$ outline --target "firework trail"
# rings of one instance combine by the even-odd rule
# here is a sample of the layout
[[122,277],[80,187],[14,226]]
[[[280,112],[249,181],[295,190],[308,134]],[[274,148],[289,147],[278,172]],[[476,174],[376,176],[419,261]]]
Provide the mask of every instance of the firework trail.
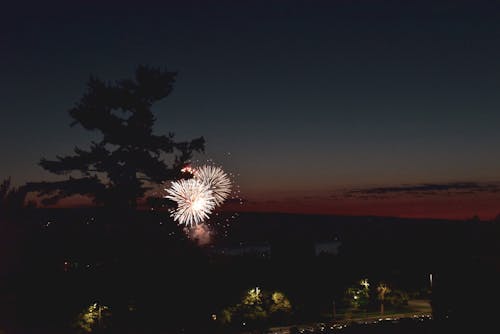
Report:
[[216,206],[220,206],[229,196],[231,193],[232,183],[229,177],[220,167],[216,167],[208,165],[204,165],[200,167],[193,169],[194,178],[202,183],[207,185],[212,192]]
[[177,208],[172,211],[172,216],[174,220],[189,227],[195,226],[207,219],[216,205],[215,198],[208,184],[203,183],[194,178],[192,179],[175,181],[171,183],[171,187],[165,190],[169,194],[165,197],[174,201],[178,204]]

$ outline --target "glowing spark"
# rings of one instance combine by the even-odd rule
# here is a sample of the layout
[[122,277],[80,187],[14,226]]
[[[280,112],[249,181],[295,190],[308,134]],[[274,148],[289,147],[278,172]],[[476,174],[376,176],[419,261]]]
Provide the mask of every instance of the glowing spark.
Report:
[[186,180],[182,179],[181,180],[172,182],[171,187],[165,191],[170,195],[164,196],[178,203],[178,207],[172,212],[172,217],[178,222],[187,226],[193,226],[203,222],[203,220],[208,218],[215,206],[215,199],[208,185],[200,182],[195,179],[190,179]]
[[186,173],[190,173],[188,174],[194,175],[195,169],[188,165],[181,169],[181,172]]
[[208,165],[204,165],[194,170],[194,178],[202,183],[207,185],[212,192],[214,199],[215,204],[218,206],[222,204],[228,197],[231,193],[232,183],[229,177],[221,168]]

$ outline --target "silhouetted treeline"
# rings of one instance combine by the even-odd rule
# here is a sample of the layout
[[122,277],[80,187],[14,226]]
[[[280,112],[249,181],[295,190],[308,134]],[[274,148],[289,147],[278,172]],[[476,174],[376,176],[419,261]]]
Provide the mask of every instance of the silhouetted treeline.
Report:
[[[366,276],[373,284],[385,280],[397,288],[428,298],[430,286],[429,274],[433,274],[432,297],[435,317],[447,323],[454,319],[467,321],[488,313],[487,302],[499,302],[498,288],[494,283],[498,275],[499,253],[496,241],[500,227],[498,223],[478,222],[431,221],[365,217],[334,217],[254,214],[242,214],[231,222],[227,237],[220,231],[214,236],[212,245],[200,246],[188,239],[182,229],[171,220],[167,212],[135,211],[118,212],[100,209],[64,210],[33,209],[23,211],[13,220],[1,222],[1,321],[14,333],[72,333],[71,320],[88,305],[97,302],[110,307],[113,313],[113,322],[106,331],[112,333],[165,333],[222,331],[210,317],[223,308],[240,300],[243,292],[256,286],[284,292],[293,305],[292,322],[316,321],[332,313],[332,301],[341,309],[346,286]],[[218,247],[233,247],[267,242],[272,250],[270,256],[225,256],[216,252]],[[342,242],[339,255],[314,255],[315,242],[334,239]]]
[[57,156],[55,160],[42,158],[39,163],[42,168],[57,175],[68,175],[68,178],[57,181],[30,182],[26,185],[29,190],[38,194],[43,204],[55,204],[61,199],[75,195],[85,195],[91,197],[94,203],[119,209],[136,208],[138,199],[144,198],[151,188],[164,182],[186,176],[181,170],[190,160],[194,152],[203,152],[205,140],[201,137],[188,141],[175,141],[173,133],[156,135],[153,128],[156,119],[152,109],[153,105],[170,95],[176,80],[176,73],[161,69],[142,65],[137,67],[132,77],[111,82],[92,76],[87,82],[85,91],[82,96],[68,112],[72,120],[71,126],[79,125],[85,130],[98,132],[100,140],[91,142],[88,148],[75,147],[71,154],[64,156]]

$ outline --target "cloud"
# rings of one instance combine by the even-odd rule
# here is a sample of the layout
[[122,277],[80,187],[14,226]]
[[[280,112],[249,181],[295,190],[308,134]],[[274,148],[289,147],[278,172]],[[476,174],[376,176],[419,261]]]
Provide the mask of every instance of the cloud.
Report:
[[449,183],[428,183],[412,185],[406,185],[382,187],[377,187],[361,189],[351,190],[345,193],[345,197],[352,197],[363,198],[370,197],[374,198],[381,197],[385,197],[393,195],[408,194],[420,196],[424,196],[444,194],[464,194],[487,193],[495,193],[500,191],[500,187],[498,183],[461,182],[453,182]]

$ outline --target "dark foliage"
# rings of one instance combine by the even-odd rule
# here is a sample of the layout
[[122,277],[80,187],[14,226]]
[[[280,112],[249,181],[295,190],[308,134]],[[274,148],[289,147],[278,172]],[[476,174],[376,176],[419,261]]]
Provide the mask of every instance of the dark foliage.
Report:
[[[368,277],[374,286],[379,281],[390,282],[392,287],[411,291],[429,287],[428,273],[433,272],[432,298],[435,320],[431,333],[445,333],[465,325],[475,325],[480,330],[488,319],[493,319],[498,301],[498,247],[496,242],[500,226],[495,223],[402,221],[378,220],[344,217],[333,218],[325,217],[243,214],[233,223],[228,237],[209,246],[201,247],[187,239],[182,229],[171,220],[166,212],[150,211],[120,212],[98,208],[80,210],[42,209],[27,211],[17,216],[18,224],[9,224],[10,231],[2,230],[0,245],[11,244],[0,253],[11,264],[0,266],[7,274],[0,277],[0,325],[10,333],[75,333],[70,327],[77,314],[96,301],[110,307],[112,315],[110,326],[103,333],[224,333],[227,328],[238,332],[249,329],[250,321],[243,329],[240,322],[234,321],[234,327],[224,328],[210,316],[238,302],[244,292],[257,286],[270,291],[282,291],[289,299],[293,308],[292,318],[279,321],[276,325],[330,322],[334,300],[339,314],[347,307],[342,301],[345,288],[362,277]],[[213,251],[234,245],[258,243],[269,241],[271,256],[248,255],[242,256],[227,256]],[[336,234],[348,246],[338,255],[315,256],[312,242]],[[412,333],[412,323],[386,323],[371,327],[352,327],[345,332]],[[446,250],[438,240],[443,234],[448,236]],[[413,332],[425,333],[428,329],[417,328]],[[391,307],[390,298],[386,297],[387,311]],[[262,327],[274,324],[267,322],[256,325]],[[377,301],[371,309],[378,310],[379,305]],[[406,247],[399,246],[398,241],[404,242]],[[383,235],[386,239],[384,243],[379,243]],[[422,245],[430,250],[423,253]]]
[[180,170],[192,156],[193,152],[204,151],[204,141],[202,137],[190,141],[176,142],[172,133],[165,135],[153,135],[154,116],[151,109],[154,103],[166,97],[171,93],[176,77],[175,73],[143,66],[138,66],[134,79],[123,79],[110,84],[91,76],[87,84],[87,90],[83,96],[69,112],[73,120],[71,126],[80,125],[87,130],[99,132],[103,138],[98,142],[92,142],[88,151],[75,146],[73,155],[57,156],[56,160],[41,159],[40,166],[50,172],[61,175],[79,174],[77,178],[70,176],[67,180],[55,182],[45,182],[29,183],[27,186],[30,191],[37,191],[43,196],[49,196],[43,199],[43,204],[53,204],[65,197],[77,194],[91,196],[96,204],[112,207],[129,208],[136,207],[138,199],[143,197],[152,185],[181,176]]
[[7,212],[12,212],[10,211],[21,209],[27,206],[31,207],[35,205],[32,201],[27,203],[25,201],[27,193],[27,186],[13,187],[12,188],[11,179],[9,178],[3,180],[0,184],[0,212],[4,213]]

